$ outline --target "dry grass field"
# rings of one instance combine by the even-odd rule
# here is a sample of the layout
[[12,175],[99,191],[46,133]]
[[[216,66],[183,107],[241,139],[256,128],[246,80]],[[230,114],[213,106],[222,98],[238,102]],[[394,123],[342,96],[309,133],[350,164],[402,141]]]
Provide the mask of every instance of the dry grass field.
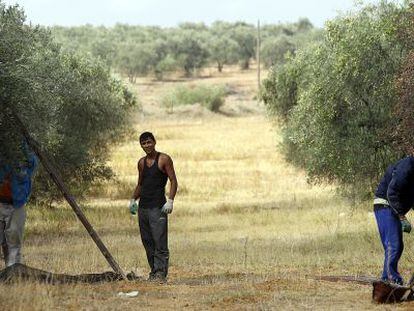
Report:
[[[142,96],[143,112],[136,115],[136,133],[146,130],[153,131],[157,139],[157,149],[171,155],[174,160],[179,186],[174,209],[169,221],[169,240],[171,259],[169,282],[165,285],[142,282],[120,282],[92,285],[46,285],[31,283],[0,285],[0,310],[204,310],[208,309],[225,310],[249,309],[260,310],[355,310],[390,309],[371,303],[371,287],[346,283],[331,283],[314,280],[319,275],[377,275],[381,269],[382,253],[370,204],[353,205],[349,202],[336,196],[333,186],[309,186],[304,173],[288,164],[278,151],[279,132],[265,116],[262,107],[254,101],[255,74],[253,70],[242,73],[228,70],[221,78],[215,75],[195,81],[176,81],[167,83],[227,83],[235,90],[223,109],[233,113],[216,114],[201,112],[180,117],[180,112],[169,115],[156,106],[157,97],[166,85],[146,80],[134,86]],[[83,205],[86,214],[101,237],[125,271],[132,271],[146,278],[148,271],[144,250],[140,241],[136,218],[129,215],[127,203],[136,182],[136,161],[143,153],[135,136],[128,141],[114,148],[110,163],[118,176],[118,181],[102,186]],[[64,203],[54,208],[29,207],[24,253],[27,265],[55,272],[71,274],[106,271],[110,268],[68,206]],[[414,262],[412,254],[414,243],[406,237],[406,250],[401,265],[404,276],[408,277]],[[138,290],[140,294],[135,298],[117,297],[118,292]],[[404,309],[414,305],[404,304],[391,309]]]

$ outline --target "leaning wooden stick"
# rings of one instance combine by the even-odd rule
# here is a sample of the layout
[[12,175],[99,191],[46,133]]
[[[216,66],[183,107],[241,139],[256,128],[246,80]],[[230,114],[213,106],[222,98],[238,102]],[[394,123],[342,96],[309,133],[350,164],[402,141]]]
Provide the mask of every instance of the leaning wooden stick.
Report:
[[74,211],[78,218],[84,226],[91,237],[114,271],[116,273],[121,275],[123,279],[127,279],[123,271],[115,260],[98,235],[78,205],[74,197],[71,195],[46,155],[46,153],[42,151],[39,144],[33,139],[20,119],[16,113],[12,112],[13,117],[16,121],[16,123],[23,135],[25,137],[30,148],[35,152],[43,166],[65,198]]

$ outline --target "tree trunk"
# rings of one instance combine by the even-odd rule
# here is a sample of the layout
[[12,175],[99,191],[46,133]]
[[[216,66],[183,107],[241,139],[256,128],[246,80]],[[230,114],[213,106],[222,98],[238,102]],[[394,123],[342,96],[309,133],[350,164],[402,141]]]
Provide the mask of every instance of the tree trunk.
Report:
[[246,59],[242,61],[241,68],[243,70],[245,70],[249,69],[249,59]]
[[155,73],[155,77],[157,81],[162,81],[163,79],[163,72],[160,70],[156,70]]
[[185,75],[187,78],[192,77],[192,72],[190,67],[186,66],[184,66],[185,74]]

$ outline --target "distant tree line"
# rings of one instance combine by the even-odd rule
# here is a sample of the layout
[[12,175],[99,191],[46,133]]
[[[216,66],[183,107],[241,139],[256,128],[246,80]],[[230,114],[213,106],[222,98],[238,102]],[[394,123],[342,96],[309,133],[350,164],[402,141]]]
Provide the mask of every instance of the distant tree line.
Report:
[[[110,144],[118,140],[128,127],[129,111],[135,104],[135,98],[120,81],[113,78],[106,65],[99,60],[83,55],[62,51],[61,46],[55,42],[49,31],[43,28],[26,24],[23,10],[16,6],[7,6],[0,1],[0,165],[13,165],[24,159],[21,146],[24,139],[16,123],[15,114],[19,117],[26,126],[31,135],[36,139],[58,167],[62,177],[71,189],[79,194],[88,189],[94,181],[110,178],[113,173],[106,164],[109,155],[108,150]],[[58,196],[56,188],[52,184],[46,173],[41,168],[34,184],[36,188],[35,195],[38,199],[43,198],[50,199]]]
[[[90,53],[94,58],[99,58],[113,69],[127,76],[132,83],[136,77],[151,74],[161,81],[167,72],[180,70],[187,76],[192,76],[199,70],[208,65],[214,64],[220,73],[225,65],[239,64],[242,69],[248,69],[251,61],[256,56],[256,47],[257,29],[254,25],[242,22],[229,22],[217,21],[210,26],[200,23],[184,23],[174,28],[149,27],[118,24],[113,27],[97,27],[90,25],[75,27],[68,27],[54,26],[51,30],[57,41],[61,43],[67,51],[79,53]],[[295,53],[296,49],[309,41],[315,40],[321,36],[321,30],[314,28],[307,18],[301,18],[296,23],[286,24],[264,25],[261,30],[262,38],[262,58],[266,67],[285,62],[286,55]]]
[[355,196],[370,195],[387,166],[392,162],[414,151],[414,15],[414,7],[406,3],[401,5],[384,1],[379,4],[362,7],[352,14],[341,16],[328,22],[322,39],[297,52],[284,64],[274,68],[263,84],[262,96],[269,110],[283,125],[284,138],[282,146],[288,160],[307,171],[312,182],[336,182],[342,190]]

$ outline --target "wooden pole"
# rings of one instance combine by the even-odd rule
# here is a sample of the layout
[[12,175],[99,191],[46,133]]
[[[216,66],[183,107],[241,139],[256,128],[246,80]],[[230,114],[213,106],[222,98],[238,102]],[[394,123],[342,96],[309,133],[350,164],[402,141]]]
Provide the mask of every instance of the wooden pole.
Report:
[[24,137],[25,137],[30,148],[35,152],[43,166],[49,175],[63,195],[95,243],[115,273],[120,274],[125,281],[127,279],[125,274],[104,244],[84,214],[73,196],[69,192],[62,180],[44,152],[41,149],[39,144],[32,138],[24,125],[15,112],[12,112],[13,116],[18,126]]

